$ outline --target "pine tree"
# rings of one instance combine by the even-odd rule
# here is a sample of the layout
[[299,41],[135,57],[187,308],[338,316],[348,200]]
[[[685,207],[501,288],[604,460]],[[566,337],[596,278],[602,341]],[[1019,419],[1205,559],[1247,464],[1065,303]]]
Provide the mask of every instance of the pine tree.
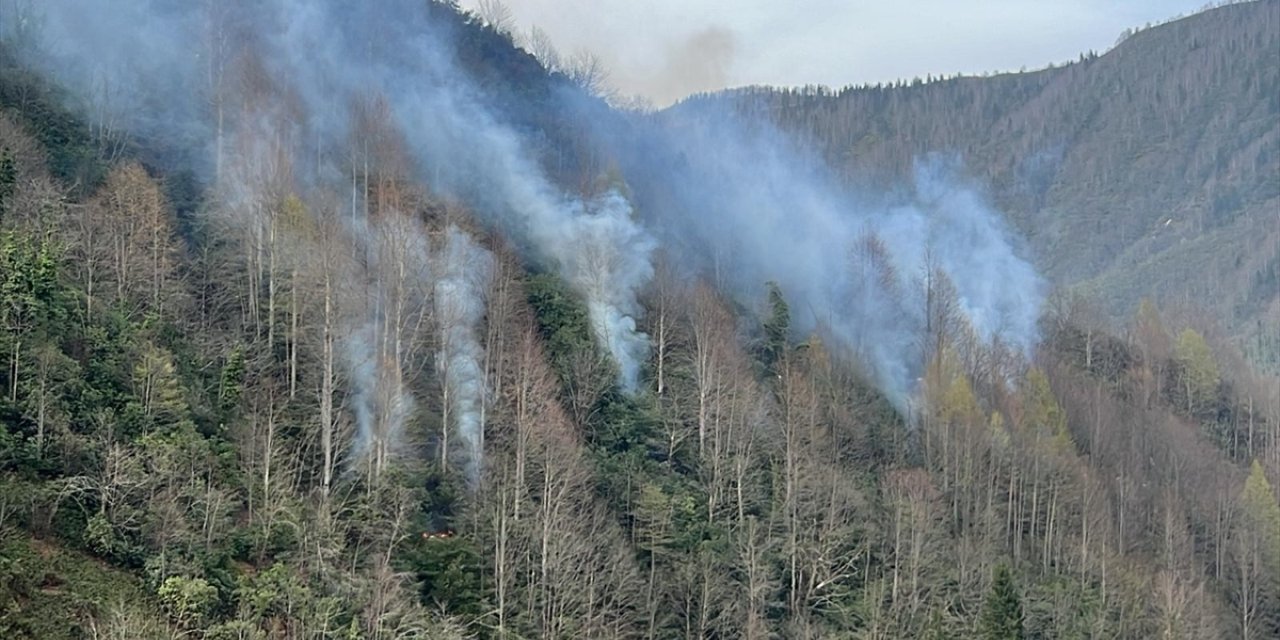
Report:
[[0,217],[2,217],[7,203],[12,197],[16,191],[17,177],[17,169],[13,154],[8,148],[0,150]]
[[1024,637],[1022,604],[1010,571],[1007,565],[1001,563],[995,570],[991,590],[986,599],[980,620],[980,638],[987,640],[1020,640]]
[[787,339],[790,329],[791,320],[789,307],[778,284],[774,282],[768,282],[768,301],[770,316],[763,324],[764,340],[762,358],[768,370],[773,371],[775,366],[785,352]]

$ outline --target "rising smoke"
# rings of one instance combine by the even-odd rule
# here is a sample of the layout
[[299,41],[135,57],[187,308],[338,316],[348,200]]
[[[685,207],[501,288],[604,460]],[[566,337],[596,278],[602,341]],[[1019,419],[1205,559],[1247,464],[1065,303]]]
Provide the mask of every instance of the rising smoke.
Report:
[[446,232],[441,260],[440,275],[435,284],[435,299],[436,321],[442,331],[437,363],[445,385],[447,415],[461,440],[465,452],[464,469],[468,481],[474,486],[479,482],[483,457],[483,440],[487,385],[484,364],[484,351],[479,338],[480,323],[483,319],[493,266],[492,254],[474,242],[470,235],[452,225]]
[[374,469],[380,469],[397,452],[405,427],[415,406],[408,375],[419,333],[426,322],[431,299],[432,272],[426,232],[418,221],[407,215],[384,215],[375,220],[354,222],[349,230],[363,268],[357,281],[348,283],[353,304],[347,315],[353,322],[343,341],[346,361],[351,380],[352,403],[357,429],[352,458],[370,459]]
[[987,205],[979,188],[966,180],[957,159],[932,155],[918,160],[911,183],[889,193],[855,193],[845,186],[812,154],[762,119],[736,115],[729,100],[707,99],[682,104],[636,128],[602,127],[597,134],[610,141],[633,187],[648,228],[654,229],[665,251],[688,269],[707,274],[748,307],[763,299],[763,283],[777,281],[790,304],[797,333],[820,330],[858,355],[890,399],[903,409],[929,355],[921,339],[927,328],[927,291],[931,270],[945,274],[955,287],[956,302],[980,338],[1027,350],[1037,341],[1037,320],[1043,297],[1043,281],[1024,257],[999,213]]
[[535,242],[556,265],[571,286],[585,298],[593,331],[598,341],[608,349],[620,368],[620,383],[624,390],[634,392],[638,387],[640,370],[649,353],[649,338],[637,330],[635,318],[642,312],[636,295],[653,276],[651,254],[657,245],[650,235],[637,224],[627,201],[614,191],[590,201],[563,203],[558,206],[530,208],[536,215],[531,235]]
[[[292,137],[298,154],[331,160],[317,172],[337,179],[350,120],[347,106],[370,94],[383,95],[432,187],[470,201],[478,212],[528,249],[532,257],[559,271],[587,301],[595,333],[620,366],[623,387],[634,388],[648,340],[636,331],[637,296],[651,273],[648,254],[654,243],[632,219],[626,201],[614,195],[591,201],[570,197],[548,180],[517,131],[497,120],[481,92],[456,66],[448,25],[431,20],[431,12],[447,11],[424,2],[396,0],[374,3],[290,0],[210,6],[208,14],[165,0],[127,0],[106,5],[92,0],[70,0],[38,9],[48,55],[35,58],[32,63],[54,74],[86,100],[111,100],[110,111],[128,115],[131,129],[160,140],[205,140],[196,147],[206,148],[215,137],[206,104],[195,97],[209,94],[228,81],[217,74],[249,45],[274,80],[288,85],[288,100],[308,129]],[[99,85],[128,88],[120,95],[97,95],[93,89]],[[207,48],[190,47],[193,42],[209,42]],[[221,52],[228,60],[210,60]]]
[[351,380],[351,405],[356,421],[357,429],[350,456],[357,460],[369,460],[373,468],[379,469],[395,454],[405,425],[415,406],[415,401],[405,385],[403,371],[392,353],[386,349],[380,312],[374,311],[370,320],[346,335],[343,341],[345,361]]
[[97,110],[120,114],[132,131],[223,155],[213,105],[232,83],[222,72],[246,51],[256,52],[266,73],[280,83],[297,127],[288,144],[314,168],[298,178],[335,183],[345,175],[351,106],[367,95],[382,96],[425,180],[433,189],[463,200],[539,264],[557,271],[586,301],[593,331],[619,365],[620,385],[635,390],[649,350],[648,338],[637,330],[638,294],[652,277],[651,254],[660,243],[686,273],[704,274],[748,304],[760,299],[762,283],[776,280],[792,305],[798,331],[821,329],[862,356],[887,394],[900,405],[913,389],[923,358],[920,336],[927,319],[920,285],[932,267],[948,275],[978,335],[1023,348],[1033,345],[1043,286],[1000,219],[954,163],[927,157],[918,164],[913,183],[889,194],[850,194],[815,158],[757,119],[740,118],[715,100],[690,103],[654,117],[621,116],[566,90],[550,98],[617,161],[631,191],[588,198],[570,196],[550,178],[534,153],[529,130],[508,124],[489,92],[459,67],[449,21],[437,19],[451,9],[419,0],[388,0],[374,3],[292,0],[209,4],[205,13],[173,0],[63,0],[36,8],[44,52],[30,62],[54,74]]
[[[86,114],[102,114],[137,135],[189,152],[172,160],[201,170],[239,203],[267,199],[257,172],[242,156],[271,138],[270,152],[249,154],[271,161],[277,152],[291,156],[292,181],[333,185],[342,182],[349,169],[352,107],[379,95],[432,189],[470,202],[478,213],[513,239],[531,258],[559,272],[587,302],[594,331],[619,364],[621,385],[634,390],[648,342],[636,329],[637,295],[651,274],[648,256],[654,242],[631,218],[629,204],[615,193],[589,200],[570,197],[546,178],[516,132],[493,116],[482,93],[455,65],[449,25],[430,16],[450,9],[410,0],[364,3],[292,0],[193,5],[162,0],[69,1],[28,8],[23,37],[39,40],[27,62],[61,80]],[[365,256],[359,282],[347,284],[358,292],[344,350],[357,426],[354,454],[381,459],[392,452],[413,407],[403,333],[423,295],[404,296],[397,269],[426,260],[426,241],[419,228],[388,229],[390,222],[362,220],[353,187],[352,218],[346,226]],[[441,356],[449,379],[451,411],[468,454],[468,473],[473,479],[479,468],[483,384],[474,329],[482,299],[472,285],[477,275],[457,272],[455,258],[477,269],[479,248],[451,232],[437,292],[441,312],[462,314],[448,320]],[[238,223],[254,231],[268,227],[262,209],[235,205]],[[249,170],[224,171],[224,164]],[[429,278],[424,268],[415,277]]]

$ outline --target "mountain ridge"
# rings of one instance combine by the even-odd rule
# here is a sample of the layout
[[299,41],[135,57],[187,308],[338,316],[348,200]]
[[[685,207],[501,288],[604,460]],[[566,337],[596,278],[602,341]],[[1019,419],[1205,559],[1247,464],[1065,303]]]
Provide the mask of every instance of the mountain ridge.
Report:
[[1144,295],[1170,305],[1189,301],[1212,312],[1228,333],[1250,345],[1280,331],[1280,283],[1275,277],[1280,249],[1280,118],[1280,2],[1264,0],[1218,7],[1133,33],[1103,55],[1084,54],[1079,61],[1040,70],[828,91],[749,88],[693,97],[671,108],[673,117],[701,102],[726,102],[752,117],[767,119],[818,151],[848,182],[901,180],[917,156],[932,152],[957,153],[1031,246],[1036,264],[1058,285],[1090,293],[1113,319],[1130,316]]

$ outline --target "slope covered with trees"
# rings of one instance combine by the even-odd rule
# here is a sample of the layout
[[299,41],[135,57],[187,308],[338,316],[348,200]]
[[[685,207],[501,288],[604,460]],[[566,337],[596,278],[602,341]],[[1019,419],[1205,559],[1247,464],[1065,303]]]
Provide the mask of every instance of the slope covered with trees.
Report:
[[1227,5],[1123,36],[1114,48],[1102,55],[1090,52],[1073,62],[1036,71],[977,77],[928,77],[886,86],[787,90],[751,88],[691,99],[690,103],[725,101],[744,111],[775,122],[804,139],[852,181],[899,182],[921,155],[934,152],[954,153],[990,188],[993,199],[1027,238],[1038,265],[1057,283],[1077,286],[1113,319],[1130,316],[1145,296],[1169,306],[1190,304],[1206,310],[1261,363],[1274,367],[1277,360],[1275,337],[1280,334],[1280,282],[1276,276],[1280,250],[1280,179],[1280,2],[1262,0]]
[[[637,393],[625,393],[582,297],[564,278],[522,260],[507,239],[475,222],[469,209],[415,181],[398,127],[372,97],[350,128],[357,154],[335,188],[302,180],[279,148],[255,152],[291,114],[259,115],[254,97],[275,90],[248,66],[244,92],[227,101],[228,121],[273,125],[229,131],[224,176],[248,176],[249,194],[193,180],[163,141],[135,140],[67,111],[56,88],[0,56],[0,611],[0,634],[7,638],[772,638],[1271,638],[1280,631],[1280,401],[1274,381],[1252,374],[1225,343],[1195,327],[1173,326],[1155,305],[1144,305],[1117,338],[1085,306],[1060,296],[1043,317],[1044,344],[1028,358],[976,341],[944,285],[933,291],[925,375],[911,412],[899,412],[864,378],[858,362],[820,334],[797,334],[785,291],[775,284],[752,309],[661,261],[643,296],[643,327],[654,343]],[[534,69],[502,35],[433,4],[457,23],[468,66],[511,101],[565,84]],[[559,177],[573,186],[615,181],[608,159],[540,110],[514,108],[551,153]],[[469,362],[482,372],[478,476],[473,476],[457,395]],[[483,314],[449,304],[463,285],[482,291]],[[374,357],[353,362],[345,349],[357,339]],[[475,246],[455,262],[463,235]]]

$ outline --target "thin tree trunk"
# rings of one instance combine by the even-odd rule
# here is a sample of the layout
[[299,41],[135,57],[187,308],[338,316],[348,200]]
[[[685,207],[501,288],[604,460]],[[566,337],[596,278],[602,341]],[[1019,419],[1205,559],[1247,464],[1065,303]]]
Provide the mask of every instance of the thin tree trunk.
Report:
[[21,338],[15,336],[11,354],[11,376],[10,403],[16,403],[18,383],[19,379],[19,365]]
[[290,368],[289,377],[290,381],[289,392],[290,400],[296,395],[298,372],[298,366],[300,311],[298,297],[298,287],[299,273],[295,267],[291,275],[291,290],[290,313],[291,317],[290,336]]
[[330,495],[334,466],[334,458],[333,433],[334,429],[333,410],[334,376],[335,365],[334,360],[333,313],[331,279],[330,270],[325,268],[324,310],[325,316],[323,334],[323,367],[320,404],[321,435],[324,464],[322,476],[322,491],[326,501]]

